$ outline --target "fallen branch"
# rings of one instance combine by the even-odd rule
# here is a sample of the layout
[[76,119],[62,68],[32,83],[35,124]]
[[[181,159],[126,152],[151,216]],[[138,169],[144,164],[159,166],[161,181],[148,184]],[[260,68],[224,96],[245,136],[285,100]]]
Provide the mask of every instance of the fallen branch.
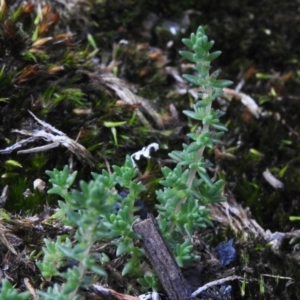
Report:
[[151,214],[150,218],[138,222],[133,225],[133,230],[141,236],[144,244],[146,255],[160,280],[161,283],[169,298],[173,300],[186,300],[190,298],[191,292],[191,288],[185,279],[180,269],[177,265],[167,245],[162,236],[156,221]]

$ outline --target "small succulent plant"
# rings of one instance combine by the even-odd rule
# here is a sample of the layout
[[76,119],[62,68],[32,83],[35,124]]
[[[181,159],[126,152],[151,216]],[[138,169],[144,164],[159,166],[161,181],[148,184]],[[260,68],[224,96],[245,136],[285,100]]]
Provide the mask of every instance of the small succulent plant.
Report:
[[[98,174],[92,172],[93,180],[86,182],[80,182],[80,190],[72,189],[77,172],[70,173],[67,166],[62,172],[57,170],[47,171],[52,187],[48,192],[59,196],[64,200],[59,201],[60,210],[58,214],[65,225],[77,228],[73,237],[65,237],[59,236],[56,241],[45,240],[44,255],[43,260],[37,264],[45,280],[49,280],[58,275],[66,280],[61,284],[56,283],[45,291],[40,291],[39,295],[45,299],[81,299],[78,293],[79,287],[88,287],[96,277],[106,276],[105,264],[110,258],[104,253],[91,253],[91,247],[100,241],[113,243],[116,247],[116,256],[125,255],[126,259],[122,272],[123,276],[128,275],[139,278],[139,282],[147,288],[159,289],[155,275],[149,273],[150,266],[143,260],[144,250],[136,242],[140,237],[132,230],[132,225],[139,217],[135,212],[140,209],[136,204],[141,192],[145,191],[146,187],[140,182],[136,180],[138,169],[132,158],[138,158],[142,155],[149,157],[150,145],[137,153],[126,157],[125,163],[121,166],[112,166],[113,172],[109,172],[105,170]],[[203,27],[199,27],[196,33],[191,35],[190,39],[183,39],[184,44],[191,50],[179,52],[183,57],[193,63],[195,67],[195,75],[184,75],[185,79],[200,88],[199,99],[193,106],[192,110],[184,111],[185,115],[195,120],[202,122],[197,130],[187,135],[192,142],[188,145],[184,143],[182,151],[172,151],[169,156],[178,163],[173,169],[166,167],[161,168],[164,178],[160,183],[164,187],[156,192],[158,203],[157,207],[159,226],[180,267],[200,258],[193,254],[190,240],[195,231],[212,224],[207,204],[225,200],[222,194],[224,182],[220,180],[215,180],[210,177],[208,169],[212,164],[206,160],[203,155],[205,148],[213,148],[227,128],[218,121],[223,112],[215,111],[212,107],[212,102],[222,94],[222,88],[231,85],[230,81],[217,79],[218,71],[210,73],[211,62],[220,55],[220,51],[210,52],[214,42],[208,40]],[[79,262],[65,271],[60,271],[67,258]],[[118,193],[125,189],[126,193]],[[152,146],[156,149],[158,145]]]

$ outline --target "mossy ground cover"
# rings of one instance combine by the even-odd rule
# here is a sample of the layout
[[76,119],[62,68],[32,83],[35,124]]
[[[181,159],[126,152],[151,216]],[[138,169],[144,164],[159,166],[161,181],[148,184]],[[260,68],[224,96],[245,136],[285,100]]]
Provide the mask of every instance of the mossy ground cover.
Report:
[[[221,120],[229,127],[222,144],[208,153],[215,166],[211,171],[227,182],[226,188],[243,207],[249,207],[252,217],[266,230],[288,232],[297,228],[297,223],[290,222],[289,217],[299,215],[299,113],[300,109],[299,86],[299,22],[296,3],[282,1],[275,5],[269,1],[262,1],[259,6],[245,1],[186,1],[182,4],[175,4],[168,1],[105,1],[86,1],[63,4],[51,0],[46,6],[34,1],[23,6],[17,2],[1,6],[0,19],[0,147],[4,149],[23,138],[10,130],[32,127],[32,121],[28,110],[81,144],[93,154],[96,164],[92,167],[74,157],[64,146],[40,153],[18,155],[14,152],[0,157],[1,186],[9,185],[9,192],[4,208],[11,216],[17,215],[20,220],[37,213],[41,220],[52,214],[58,199],[33,191],[32,182],[38,178],[48,181],[45,170],[60,169],[72,159],[72,167],[79,172],[78,179],[90,180],[90,171],[97,171],[109,164],[121,164],[127,154],[131,154],[154,140],[162,146],[150,162],[142,162],[140,176],[143,182],[150,187],[150,193],[144,196],[149,207],[154,207],[154,194],[162,165],[171,164],[166,153],[178,149],[185,140],[184,132],[197,126],[180,113],[184,109],[188,109],[193,100],[191,93],[186,93],[187,84],[179,81],[177,75],[190,68],[177,52],[182,49],[181,38],[186,37],[201,24],[207,24],[207,34],[217,42],[215,47],[223,52],[215,67],[221,69],[221,74],[243,88],[242,92],[252,97],[263,111],[257,119],[240,100],[220,99],[218,106],[226,113]],[[241,276],[246,267],[250,268],[245,289],[245,299],[296,299],[300,292],[293,282],[297,282],[299,273],[291,261],[285,262],[285,252],[280,257],[271,255],[265,245],[239,243],[236,236],[239,252],[236,267]],[[25,275],[39,284],[38,276],[32,263],[41,249],[43,237],[58,234],[52,229],[43,233],[31,227],[33,220],[28,220],[21,226],[14,225],[16,235],[23,240],[13,244],[18,251],[26,250],[33,254],[26,263],[20,262],[23,272],[13,278],[18,286]],[[261,175],[267,169],[284,183],[284,188],[275,189]],[[212,246],[233,236],[229,229],[227,235],[223,232],[216,238],[209,237]],[[243,292],[241,283],[235,283],[233,298],[239,300]],[[26,198],[22,195],[29,188],[34,194]],[[3,260],[8,250],[4,247],[1,253]],[[297,249],[292,261],[298,264]],[[34,146],[47,144],[40,140]],[[275,277],[264,277],[260,274],[269,274]],[[11,268],[20,266],[17,261]],[[31,233],[39,238],[32,239]],[[280,279],[279,275],[290,279]]]

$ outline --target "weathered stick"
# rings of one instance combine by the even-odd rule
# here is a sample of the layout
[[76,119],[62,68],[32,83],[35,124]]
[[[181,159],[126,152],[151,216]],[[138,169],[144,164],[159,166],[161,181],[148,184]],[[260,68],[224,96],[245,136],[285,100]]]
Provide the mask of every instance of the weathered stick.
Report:
[[243,277],[237,276],[233,275],[235,276],[231,276],[217,280],[210,282],[199,288],[195,291],[192,293],[191,298],[194,298],[201,293],[207,289],[217,285],[219,285],[223,284],[228,281],[237,280],[243,280]]
[[191,289],[189,285],[186,281],[180,269],[177,265],[165,241],[162,236],[156,221],[151,214],[150,218],[138,222],[133,225],[133,230],[137,233],[142,237],[146,254],[153,268],[158,276],[163,287],[168,295],[169,299],[176,300],[186,300],[190,298],[191,293]]

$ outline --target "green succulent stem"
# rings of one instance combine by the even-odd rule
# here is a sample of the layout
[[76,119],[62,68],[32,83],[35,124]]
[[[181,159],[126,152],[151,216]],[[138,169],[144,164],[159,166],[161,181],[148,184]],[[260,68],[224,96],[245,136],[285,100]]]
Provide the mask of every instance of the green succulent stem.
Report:
[[[196,172],[197,173],[195,169],[190,169],[189,172],[189,176],[187,182],[187,188],[190,189],[192,188],[192,185],[196,176]],[[205,146],[202,146],[198,151],[195,158],[195,162],[199,161],[202,156],[205,149]],[[175,210],[175,214],[179,213],[181,207],[184,202],[185,204],[186,198],[185,198],[176,206]],[[209,132],[209,126],[210,125],[206,124],[202,127],[201,133],[204,133]],[[211,109],[211,104],[210,104],[206,107],[206,111],[208,115],[209,114]]]
[[207,147],[212,149],[227,128],[219,122],[219,118],[223,113],[219,111],[215,111],[212,107],[212,102],[222,94],[222,89],[232,83],[227,80],[217,80],[220,71],[210,72],[211,62],[221,54],[221,51],[209,52],[215,42],[209,41],[205,33],[204,28],[200,26],[196,33],[192,33],[190,39],[183,39],[183,43],[188,47],[190,51],[180,51],[180,54],[186,59],[194,63],[195,69],[195,75],[185,74],[182,76],[191,84],[201,88],[201,92],[193,106],[193,110],[183,111],[184,114],[202,125],[200,130],[186,135],[193,141],[188,145],[183,144],[183,150],[170,152],[169,156],[177,162],[176,167],[172,170],[166,167],[161,170],[166,178],[160,182],[165,187],[157,192],[157,198],[160,203],[157,207],[159,214],[159,225],[166,239],[174,250],[177,263],[181,266],[198,258],[191,253],[190,239],[194,232],[208,225],[212,225],[210,218],[209,211],[206,207],[207,204],[226,200],[222,197],[223,183],[222,179],[216,181],[209,176],[208,169],[212,164],[208,161],[204,159],[204,151]]
[[[76,296],[78,290],[80,286],[84,281],[85,276],[88,269],[84,263],[80,262],[79,261],[79,266],[78,268],[79,272],[78,281],[79,283],[73,291],[68,295],[68,299],[71,300],[73,300]],[[84,239],[86,244],[91,246],[87,246],[82,255],[84,257],[88,257],[90,252],[91,247],[92,244],[93,246],[92,232],[93,230],[89,231],[88,230]]]

